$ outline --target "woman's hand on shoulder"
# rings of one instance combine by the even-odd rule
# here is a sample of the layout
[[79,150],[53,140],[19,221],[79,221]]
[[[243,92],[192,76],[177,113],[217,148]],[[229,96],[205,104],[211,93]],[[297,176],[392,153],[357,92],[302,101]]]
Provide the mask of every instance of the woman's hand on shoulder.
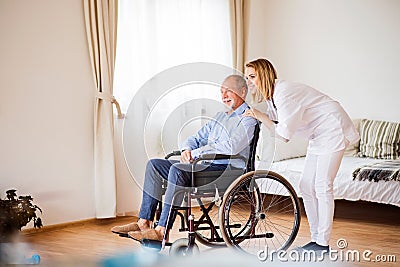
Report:
[[250,108],[252,109],[247,109],[243,114],[243,116],[248,117],[252,117],[258,120],[261,120],[261,117],[266,114],[264,114],[258,110],[254,108]]
[[266,127],[270,129],[274,127],[274,124],[269,118],[266,114],[254,108],[253,108],[246,110],[243,114],[243,116],[248,117],[252,117],[263,123]]

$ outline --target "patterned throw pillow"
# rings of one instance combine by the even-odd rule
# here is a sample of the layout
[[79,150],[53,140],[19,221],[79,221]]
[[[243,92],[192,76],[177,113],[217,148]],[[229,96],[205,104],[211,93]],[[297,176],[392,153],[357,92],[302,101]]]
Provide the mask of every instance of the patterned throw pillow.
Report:
[[364,157],[368,157],[382,159],[395,159],[399,157],[400,135],[400,123],[397,123],[381,121],[363,119],[360,124],[360,151],[357,156]]

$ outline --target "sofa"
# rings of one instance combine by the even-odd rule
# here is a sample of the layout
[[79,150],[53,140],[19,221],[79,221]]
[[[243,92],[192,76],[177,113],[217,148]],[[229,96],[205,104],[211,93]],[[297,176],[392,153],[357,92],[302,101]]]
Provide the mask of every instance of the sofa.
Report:
[[[335,199],[341,199],[353,201],[367,201],[388,204],[400,207],[400,171],[397,172],[397,178],[389,179],[358,179],[357,172],[364,166],[368,166],[372,164],[392,162],[400,165],[400,123],[388,122],[364,119],[356,119],[352,121],[360,134],[361,139],[358,143],[347,148],[339,170],[337,176],[334,181],[334,193]],[[262,129],[261,138],[258,148],[257,156],[258,156],[257,168],[262,169],[269,169],[285,177],[292,184],[300,198],[301,196],[298,187],[299,180],[303,169],[308,142],[305,140],[295,138],[286,143],[275,138],[266,129]]]

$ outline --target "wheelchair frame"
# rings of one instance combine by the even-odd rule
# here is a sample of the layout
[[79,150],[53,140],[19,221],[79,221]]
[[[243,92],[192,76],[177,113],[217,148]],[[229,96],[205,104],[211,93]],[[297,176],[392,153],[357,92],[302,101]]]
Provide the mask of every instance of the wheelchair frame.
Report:
[[[207,155],[202,155],[192,163],[191,184],[189,188],[176,191],[171,202],[174,203],[175,197],[179,194],[183,194],[188,205],[184,207],[171,206],[167,223],[167,228],[162,242],[145,239],[141,240],[142,245],[160,250],[170,245],[170,255],[185,256],[200,253],[195,239],[206,246],[227,246],[248,254],[256,255],[261,250],[269,249],[273,246],[274,251],[287,249],[293,242],[298,232],[301,218],[299,200],[295,191],[288,181],[280,175],[273,172],[255,170],[256,147],[259,137],[260,125],[256,124],[253,140],[250,145],[249,160],[239,155],[223,155],[219,154]],[[246,162],[246,170],[235,170],[200,172],[194,172],[197,163],[206,160],[216,160],[218,159],[240,159]],[[179,232],[188,231],[188,237],[179,239],[170,244],[166,241],[173,223],[171,219],[175,217],[174,212],[181,218]],[[192,199],[197,200],[202,213],[197,221],[192,211]],[[162,208],[162,201],[159,202],[155,217],[154,226],[158,224]],[[289,220],[287,225],[277,225],[272,222],[273,218],[281,220]],[[210,211],[219,205],[217,219],[211,218]],[[165,159],[181,155],[180,151],[174,151],[166,155]],[[215,197],[208,207],[204,205],[202,199]],[[163,193],[165,193],[167,181],[163,180]],[[206,237],[201,231],[209,231]],[[274,215],[287,213],[278,218]],[[222,188],[217,186],[218,182],[222,183]],[[223,197],[218,197],[221,190]],[[258,248],[251,244],[258,243]],[[239,219],[243,217],[243,222]]]

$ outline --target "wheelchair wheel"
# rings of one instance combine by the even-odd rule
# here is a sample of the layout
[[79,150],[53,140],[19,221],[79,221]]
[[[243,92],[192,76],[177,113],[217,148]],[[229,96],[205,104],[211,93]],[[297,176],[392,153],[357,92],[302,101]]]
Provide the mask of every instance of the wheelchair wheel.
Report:
[[195,243],[193,246],[190,250],[188,246],[189,240],[188,238],[180,238],[173,242],[170,248],[169,253],[170,256],[185,257],[196,255],[200,254],[198,246]]
[[244,252],[255,255],[262,250],[267,253],[280,250],[286,250],[293,242],[298,232],[300,224],[300,207],[298,198],[295,191],[288,181],[281,176],[275,173],[266,171],[253,171],[242,176],[232,183],[225,193],[219,213],[220,217],[221,233],[227,245]]

